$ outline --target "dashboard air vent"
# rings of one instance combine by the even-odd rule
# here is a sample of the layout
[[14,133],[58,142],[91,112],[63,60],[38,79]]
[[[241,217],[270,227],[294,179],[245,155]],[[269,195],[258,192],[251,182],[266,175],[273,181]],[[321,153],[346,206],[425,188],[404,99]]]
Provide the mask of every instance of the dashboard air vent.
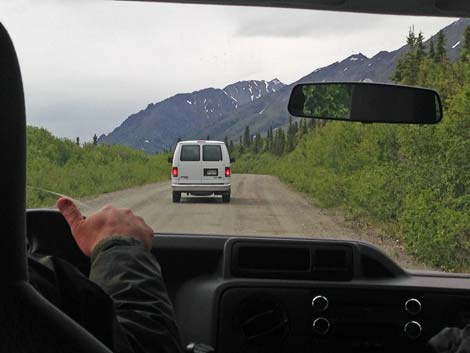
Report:
[[246,299],[240,306],[236,320],[240,326],[241,331],[244,335],[246,346],[257,347],[262,347],[274,351],[288,334],[289,323],[287,315],[281,304],[273,298],[262,296],[255,296]]

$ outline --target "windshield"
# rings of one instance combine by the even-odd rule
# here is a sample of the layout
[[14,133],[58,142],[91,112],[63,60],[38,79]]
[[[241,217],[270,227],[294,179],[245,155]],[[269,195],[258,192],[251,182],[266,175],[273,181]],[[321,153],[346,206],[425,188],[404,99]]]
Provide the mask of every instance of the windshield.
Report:
[[[58,194],[75,198],[86,215],[108,204],[131,208],[158,233],[175,233],[349,239],[373,242],[405,268],[470,272],[470,19],[391,16],[261,8],[95,1],[69,2],[5,1],[0,6],[0,19],[10,33],[17,50],[24,81],[27,115],[27,207],[54,207]],[[445,108],[442,123],[430,126],[367,124],[301,119],[289,116],[286,105],[294,83],[326,81],[384,82],[429,87],[439,92]]]

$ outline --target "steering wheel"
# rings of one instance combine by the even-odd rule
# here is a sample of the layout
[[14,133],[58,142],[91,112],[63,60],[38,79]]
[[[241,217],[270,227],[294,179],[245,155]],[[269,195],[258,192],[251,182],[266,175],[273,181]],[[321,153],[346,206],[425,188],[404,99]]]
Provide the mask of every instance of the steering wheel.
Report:
[[46,209],[32,209],[26,211],[27,237],[27,250],[29,254],[39,253],[43,255],[49,255],[58,257],[64,259],[75,267],[87,277],[90,270],[90,263],[89,258],[82,253],[75,241],[73,237],[69,226],[65,219],[59,211]]

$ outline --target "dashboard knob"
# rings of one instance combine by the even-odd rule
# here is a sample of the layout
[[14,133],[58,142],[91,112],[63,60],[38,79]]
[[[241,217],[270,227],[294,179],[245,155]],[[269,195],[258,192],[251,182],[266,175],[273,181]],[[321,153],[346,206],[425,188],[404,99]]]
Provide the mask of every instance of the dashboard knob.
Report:
[[320,318],[315,319],[313,323],[313,331],[317,334],[323,336],[327,334],[329,332],[330,328],[330,324],[329,320],[323,317],[318,317]]
[[422,332],[422,328],[420,324],[416,321],[408,321],[404,326],[404,332],[407,337],[412,340],[416,339],[420,336]]
[[316,311],[321,312],[325,311],[328,308],[329,304],[329,303],[328,299],[324,296],[318,295],[319,296],[315,296],[312,301],[312,306]]
[[414,298],[410,298],[412,299],[408,299],[405,303],[405,308],[406,312],[412,315],[416,315],[421,312],[422,306],[420,302],[420,301]]

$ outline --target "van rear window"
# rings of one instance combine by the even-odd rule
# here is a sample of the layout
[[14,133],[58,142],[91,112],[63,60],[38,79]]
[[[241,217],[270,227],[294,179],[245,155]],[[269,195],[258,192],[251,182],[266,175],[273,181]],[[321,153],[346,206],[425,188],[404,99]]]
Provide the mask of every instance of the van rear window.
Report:
[[220,145],[204,145],[203,148],[203,161],[221,161],[222,159],[222,153]]
[[181,150],[180,161],[200,161],[200,146],[198,145],[183,145]]

